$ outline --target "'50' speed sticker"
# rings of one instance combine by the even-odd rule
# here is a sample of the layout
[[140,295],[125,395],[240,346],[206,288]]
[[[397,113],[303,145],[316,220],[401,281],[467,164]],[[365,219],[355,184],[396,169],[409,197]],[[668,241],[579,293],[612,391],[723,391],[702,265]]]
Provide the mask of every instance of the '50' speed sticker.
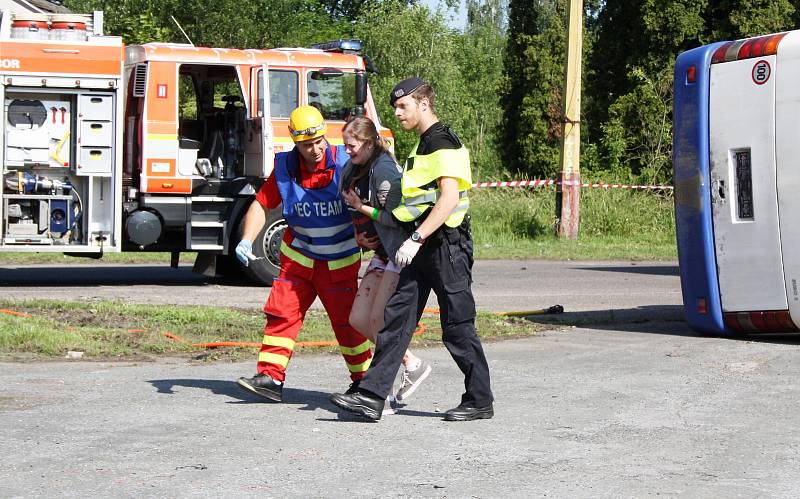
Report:
[[754,64],[751,75],[753,82],[758,85],[762,85],[766,83],[769,79],[771,75],[771,67],[769,63],[765,60],[760,60]]

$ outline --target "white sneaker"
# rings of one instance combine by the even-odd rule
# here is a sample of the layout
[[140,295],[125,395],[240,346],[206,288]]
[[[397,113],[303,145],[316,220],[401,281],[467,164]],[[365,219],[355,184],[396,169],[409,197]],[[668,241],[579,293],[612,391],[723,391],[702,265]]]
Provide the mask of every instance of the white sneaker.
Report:
[[394,406],[395,396],[390,395],[386,398],[382,414],[383,416],[396,414],[396,410]]
[[404,370],[402,374],[402,383],[396,394],[396,399],[399,401],[407,400],[430,374],[432,369],[431,365],[425,361],[421,361],[420,367],[412,371]]

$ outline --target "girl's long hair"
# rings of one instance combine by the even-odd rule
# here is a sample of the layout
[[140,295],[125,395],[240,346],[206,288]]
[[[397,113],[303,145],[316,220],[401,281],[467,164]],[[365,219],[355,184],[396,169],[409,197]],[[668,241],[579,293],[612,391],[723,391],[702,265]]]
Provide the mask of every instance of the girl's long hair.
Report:
[[362,148],[371,145],[373,150],[372,154],[366,163],[362,165],[358,165],[356,170],[351,178],[349,188],[352,189],[357,181],[369,174],[370,166],[381,154],[386,153],[396,160],[390,148],[389,140],[379,135],[376,127],[373,121],[369,118],[365,116],[358,116],[346,123],[341,133],[348,132],[353,138],[362,143]]

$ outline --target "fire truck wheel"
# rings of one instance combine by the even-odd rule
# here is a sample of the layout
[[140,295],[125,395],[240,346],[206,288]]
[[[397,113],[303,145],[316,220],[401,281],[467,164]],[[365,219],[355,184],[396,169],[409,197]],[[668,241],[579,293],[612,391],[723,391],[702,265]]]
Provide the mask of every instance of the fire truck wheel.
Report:
[[273,279],[279,275],[280,268],[279,249],[287,225],[282,216],[282,206],[270,211],[264,227],[253,243],[253,253],[260,259],[250,262],[245,271],[252,280],[263,285],[271,285]]

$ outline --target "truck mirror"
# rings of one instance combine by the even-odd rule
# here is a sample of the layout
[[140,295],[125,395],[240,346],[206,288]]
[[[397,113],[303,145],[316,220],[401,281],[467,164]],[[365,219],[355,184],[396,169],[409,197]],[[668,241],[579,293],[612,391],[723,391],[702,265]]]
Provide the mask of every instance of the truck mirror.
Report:
[[367,71],[370,73],[374,74],[378,74],[379,72],[376,65],[374,63],[369,56],[365,55],[363,57]]
[[356,94],[355,94],[357,106],[362,107],[365,103],[367,99],[367,77],[365,72],[361,71],[357,71],[355,74],[356,82]]
[[325,80],[335,78],[342,77],[344,73],[342,70],[335,68],[321,68],[317,70],[310,73],[311,79],[314,80]]

